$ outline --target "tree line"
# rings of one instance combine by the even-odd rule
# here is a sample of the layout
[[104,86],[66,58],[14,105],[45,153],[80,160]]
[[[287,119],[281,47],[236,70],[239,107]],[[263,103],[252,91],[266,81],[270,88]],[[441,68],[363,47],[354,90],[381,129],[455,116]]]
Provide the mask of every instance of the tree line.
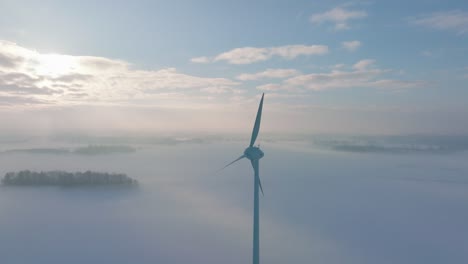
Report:
[[55,185],[62,186],[85,185],[130,185],[135,184],[138,182],[125,174],[119,173],[106,173],[89,171],[83,172],[48,171],[44,172],[44,171],[37,172],[26,170],[16,172],[9,172],[5,174],[1,181],[5,185]]

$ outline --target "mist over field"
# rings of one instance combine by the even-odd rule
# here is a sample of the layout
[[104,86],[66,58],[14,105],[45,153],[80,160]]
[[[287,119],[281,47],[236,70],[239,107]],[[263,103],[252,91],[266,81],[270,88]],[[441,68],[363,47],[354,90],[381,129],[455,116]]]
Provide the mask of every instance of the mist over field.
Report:
[[[79,171],[87,170],[124,173],[140,182],[137,188],[114,187],[0,186],[0,254],[4,263],[249,263],[251,255],[252,172],[247,161],[241,161],[220,172],[215,172],[242,151],[248,138],[243,135],[219,136],[185,135],[185,137],[121,137],[116,140],[136,151],[88,155],[27,151],[3,151],[9,149],[77,148],[91,144],[111,147],[114,137],[64,136],[38,141],[34,138],[3,143],[0,158],[0,174],[26,169],[37,171],[48,170]],[[261,252],[264,263],[462,263],[468,260],[466,250],[468,239],[466,202],[468,198],[468,153],[466,148],[451,149],[451,142],[457,141],[459,146],[467,143],[467,138],[410,136],[395,138],[359,136],[281,136],[267,135],[259,143],[267,155],[261,160],[262,178],[265,195],[261,200]],[[380,146],[363,149],[335,148],[346,144],[350,146]],[[381,151],[410,145],[409,151]]]

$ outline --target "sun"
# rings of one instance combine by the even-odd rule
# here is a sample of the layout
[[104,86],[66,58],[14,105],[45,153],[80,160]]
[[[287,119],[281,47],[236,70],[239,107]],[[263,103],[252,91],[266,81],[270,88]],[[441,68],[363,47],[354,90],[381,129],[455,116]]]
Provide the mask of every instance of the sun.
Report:
[[46,75],[55,77],[73,72],[76,68],[78,66],[78,62],[76,58],[72,56],[56,54],[43,54],[38,58],[39,64],[36,70],[38,74],[42,75]]

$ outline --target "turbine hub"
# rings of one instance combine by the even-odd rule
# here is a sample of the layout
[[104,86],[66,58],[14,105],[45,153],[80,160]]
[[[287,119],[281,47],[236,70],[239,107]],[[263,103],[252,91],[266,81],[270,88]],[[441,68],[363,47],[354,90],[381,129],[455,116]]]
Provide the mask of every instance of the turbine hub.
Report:
[[253,146],[245,149],[244,154],[249,160],[257,160],[261,159],[264,155],[264,152],[257,147],[253,147]]

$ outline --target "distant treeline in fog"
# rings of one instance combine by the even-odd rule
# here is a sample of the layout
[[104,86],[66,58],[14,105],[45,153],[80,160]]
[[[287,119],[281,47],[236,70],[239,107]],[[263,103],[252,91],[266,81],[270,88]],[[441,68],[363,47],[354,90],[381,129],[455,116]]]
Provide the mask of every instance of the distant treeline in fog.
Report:
[[105,173],[89,171],[83,172],[74,172],[74,173],[62,171],[46,171],[37,172],[26,170],[16,172],[7,172],[1,181],[5,185],[46,185],[67,186],[90,185],[132,185],[137,183],[137,181],[129,177],[125,174],[117,173]]
[[72,149],[66,148],[39,148],[17,149],[10,149],[2,152],[5,153],[20,153],[43,154],[49,154],[62,155],[67,154],[90,155],[102,155],[118,153],[131,153],[136,151],[136,148],[131,146],[121,145],[88,145],[88,146],[73,148]]

